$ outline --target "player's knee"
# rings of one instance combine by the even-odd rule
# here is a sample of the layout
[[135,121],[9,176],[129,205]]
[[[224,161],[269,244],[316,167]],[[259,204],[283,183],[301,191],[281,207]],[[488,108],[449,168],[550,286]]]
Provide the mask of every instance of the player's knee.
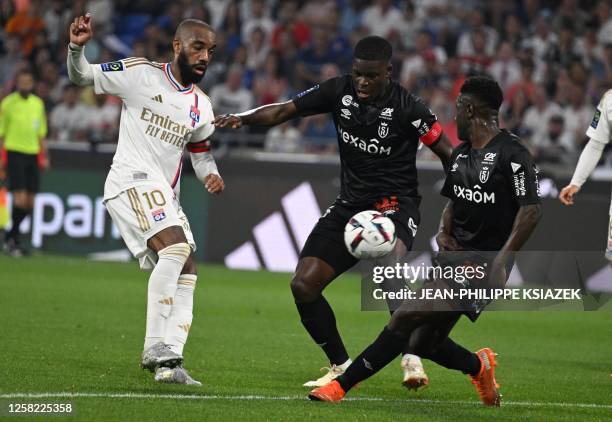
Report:
[[197,276],[197,268],[192,254],[191,254],[185,263],[181,272],[182,275],[193,275]]
[[393,332],[401,336],[408,336],[413,329],[418,323],[419,319],[419,315],[418,313],[406,310],[398,309],[393,314],[390,322],[388,328]]
[[293,278],[290,285],[293,296],[296,301],[301,302],[311,302],[317,299],[321,292],[317,284],[297,273]]
[[186,263],[191,253],[191,247],[186,243],[177,243],[166,247],[162,249],[157,252],[159,259],[166,259],[174,261],[182,265]]

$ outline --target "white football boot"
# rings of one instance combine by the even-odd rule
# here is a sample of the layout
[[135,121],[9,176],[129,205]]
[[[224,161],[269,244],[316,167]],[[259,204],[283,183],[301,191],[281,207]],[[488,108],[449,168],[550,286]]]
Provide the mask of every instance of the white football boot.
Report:
[[158,342],[145,350],[142,354],[141,367],[150,371],[151,372],[155,372],[156,368],[164,366],[165,367],[172,368],[181,365],[184,357],[176,353],[171,350],[169,345],[162,342]]
[[341,375],[344,374],[345,371],[352,362],[350,359],[342,365],[337,365],[333,364],[330,368],[325,367],[321,368],[321,372],[327,370],[327,373],[321,377],[315,380],[308,381],[302,385],[308,387],[321,387],[327,384]]
[[155,377],[155,381],[166,383],[200,386],[202,385],[202,383],[192,378],[186,370],[182,366],[178,366],[173,368],[165,367],[160,367],[156,370]]

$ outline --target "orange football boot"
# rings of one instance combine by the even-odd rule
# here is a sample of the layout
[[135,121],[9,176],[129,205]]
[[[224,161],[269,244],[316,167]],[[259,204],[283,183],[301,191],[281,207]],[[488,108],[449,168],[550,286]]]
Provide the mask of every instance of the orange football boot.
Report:
[[311,400],[316,401],[333,402],[337,403],[342,400],[346,393],[341,386],[338,381],[334,380],[321,387],[314,389],[309,393],[308,398]]
[[475,352],[481,363],[481,368],[478,374],[474,376],[470,375],[471,381],[475,387],[483,404],[490,406],[500,406],[501,396],[498,391],[499,385],[496,381],[494,374],[497,363],[495,357],[498,355],[489,348],[484,348]]

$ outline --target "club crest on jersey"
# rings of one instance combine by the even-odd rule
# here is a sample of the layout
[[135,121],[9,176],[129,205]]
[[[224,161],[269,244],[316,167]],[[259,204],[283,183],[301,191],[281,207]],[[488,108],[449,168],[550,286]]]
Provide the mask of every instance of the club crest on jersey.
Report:
[[358,103],[354,101],[352,96],[350,95],[344,95],[341,100],[342,104],[346,107],[353,106],[356,108],[360,107],[359,106]]
[[485,183],[487,182],[491,173],[491,171],[489,167],[488,166],[484,166],[481,170],[479,174],[479,178],[480,182],[484,184]]
[[392,120],[392,116],[394,109],[392,108],[384,108],[381,112],[379,117],[382,119],[387,120]]
[[152,212],[152,216],[154,220],[154,221],[158,222],[164,220],[166,217],[166,213],[165,215],[164,209],[159,209]]
[[122,71],[124,70],[123,63],[120,61],[115,61],[113,62],[109,62],[100,64],[102,72]]
[[193,127],[199,122],[200,118],[200,112],[197,106],[193,105],[190,107],[190,111],[189,115],[191,120],[192,120],[191,125]]
[[389,123],[381,122],[379,127],[378,128],[378,134],[380,138],[385,138],[389,133]]

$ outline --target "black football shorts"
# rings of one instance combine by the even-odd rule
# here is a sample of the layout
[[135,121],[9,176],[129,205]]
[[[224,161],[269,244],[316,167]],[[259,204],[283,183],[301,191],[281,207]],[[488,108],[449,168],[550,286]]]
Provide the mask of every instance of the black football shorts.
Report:
[[411,250],[420,220],[419,208],[420,198],[410,197],[398,197],[393,196],[382,198],[369,204],[354,206],[345,204],[338,200],[331,206],[319,220],[309,236],[299,258],[312,257],[317,257],[329,264],[335,271],[336,275],[340,275],[355,265],[359,261],[347,251],[344,241],[344,235],[345,227],[351,217],[362,211],[369,210],[376,210],[384,214],[394,222],[396,233],[408,250]]
[[7,174],[9,191],[14,192],[24,190],[31,193],[36,193],[39,191],[40,179],[40,172],[37,160],[37,155],[33,154],[27,154],[11,151],[7,151]]

